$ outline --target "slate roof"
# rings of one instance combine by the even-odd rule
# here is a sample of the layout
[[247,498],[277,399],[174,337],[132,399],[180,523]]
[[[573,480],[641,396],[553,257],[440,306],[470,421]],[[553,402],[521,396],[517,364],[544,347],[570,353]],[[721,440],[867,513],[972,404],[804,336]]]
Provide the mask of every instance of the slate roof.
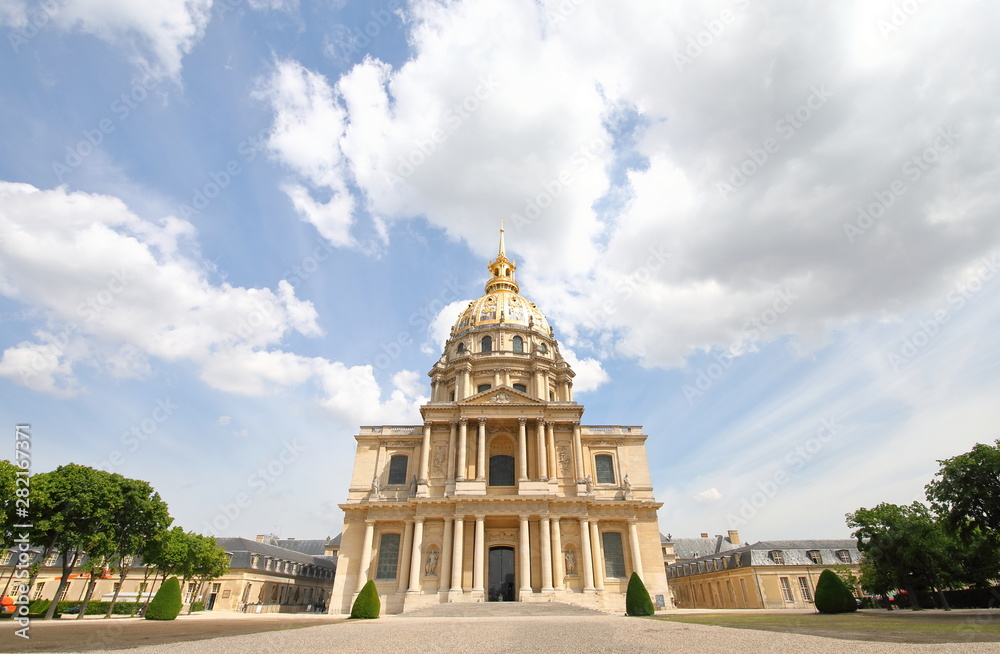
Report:
[[732,544],[728,537],[719,535],[708,538],[675,538],[671,541],[674,545],[674,552],[678,560],[689,560],[716,554],[739,547]]
[[[310,565],[331,570],[336,570],[336,557],[318,556],[297,551],[287,548],[260,542],[250,539],[236,537],[238,538],[216,538],[218,544],[233,555],[230,565],[231,569],[242,569],[251,568],[251,556],[255,554],[265,557],[271,557],[278,560]],[[298,541],[308,543],[312,541]]]
[[[809,565],[831,565],[844,563],[837,557],[836,551],[846,550],[850,556],[850,563],[858,563],[861,556],[854,539],[817,539],[815,540],[790,540],[762,541],[700,556],[694,559],[684,560],[667,566],[668,571],[672,570],[682,575],[699,574],[716,570],[716,563],[724,559],[728,568],[738,567],[786,565],[794,566]],[[776,550],[781,551],[783,563],[778,565],[771,557],[769,553]],[[818,551],[822,561],[817,564],[808,555],[808,551]],[[711,539],[688,539],[698,541]],[[708,569],[701,569],[701,563]]]

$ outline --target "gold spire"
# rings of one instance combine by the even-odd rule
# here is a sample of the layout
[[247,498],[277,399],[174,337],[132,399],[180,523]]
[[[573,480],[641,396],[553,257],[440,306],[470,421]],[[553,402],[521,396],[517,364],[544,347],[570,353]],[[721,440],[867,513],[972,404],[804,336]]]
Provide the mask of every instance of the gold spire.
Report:
[[505,244],[503,222],[501,219],[499,245],[497,258],[489,263],[488,269],[491,273],[491,278],[486,282],[485,289],[487,293],[496,290],[507,290],[517,293],[519,288],[514,279],[514,272],[516,268],[515,262],[507,258],[505,252]]

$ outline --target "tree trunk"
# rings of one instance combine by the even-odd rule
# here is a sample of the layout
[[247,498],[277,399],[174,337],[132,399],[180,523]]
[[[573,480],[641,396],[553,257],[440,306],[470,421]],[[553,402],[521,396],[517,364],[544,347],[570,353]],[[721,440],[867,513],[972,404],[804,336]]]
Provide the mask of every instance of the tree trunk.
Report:
[[946,597],[942,589],[938,586],[937,592],[942,604],[942,608],[946,611],[950,611],[951,609],[949,605]]
[[111,618],[119,594],[124,585],[128,572],[128,567],[123,565],[119,574],[119,583],[118,588],[115,589],[111,603],[105,616],[105,618]]
[[99,578],[99,576],[95,577],[96,573],[92,570],[88,581],[87,588],[81,607],[76,619],[80,620],[84,618],[86,612],[86,608],[92,596],[94,589]]
[[[155,585],[156,576],[154,573],[153,579],[153,583],[150,589],[150,592],[147,593],[147,597],[140,613],[140,617],[144,617],[149,604],[151,600],[153,595],[152,590]],[[161,584],[165,580],[166,572],[167,571],[163,571],[162,576]]]
[[911,610],[915,611],[922,610],[922,608],[919,603],[919,600],[916,593],[911,585],[906,585],[904,587],[908,594],[911,605]]
[[[58,602],[63,590],[69,584],[69,576],[76,564],[79,554],[79,549],[75,549],[71,559],[65,552],[63,555],[63,564],[62,562],[63,573],[54,598],[47,610],[44,619],[48,620],[53,618],[57,608]],[[46,551],[47,554],[54,546],[50,546]]]

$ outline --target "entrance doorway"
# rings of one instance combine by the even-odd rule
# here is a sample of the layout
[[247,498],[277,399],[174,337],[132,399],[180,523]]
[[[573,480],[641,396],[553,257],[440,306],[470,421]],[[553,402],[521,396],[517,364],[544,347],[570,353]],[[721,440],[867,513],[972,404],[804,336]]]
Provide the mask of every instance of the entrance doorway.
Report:
[[510,547],[494,547],[489,550],[489,577],[487,597],[488,601],[516,601],[515,590],[515,576],[514,549]]

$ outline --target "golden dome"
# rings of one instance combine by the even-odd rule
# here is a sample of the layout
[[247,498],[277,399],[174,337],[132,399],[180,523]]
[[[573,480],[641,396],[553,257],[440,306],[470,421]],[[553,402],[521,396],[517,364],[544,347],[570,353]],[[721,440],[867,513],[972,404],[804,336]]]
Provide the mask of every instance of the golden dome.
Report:
[[504,231],[501,225],[498,257],[487,265],[492,275],[485,285],[485,294],[468,305],[459,316],[453,328],[453,336],[477,326],[492,325],[517,325],[530,328],[546,336],[551,336],[551,329],[541,311],[531,302],[518,293],[519,288],[514,278],[516,263],[505,256]]

